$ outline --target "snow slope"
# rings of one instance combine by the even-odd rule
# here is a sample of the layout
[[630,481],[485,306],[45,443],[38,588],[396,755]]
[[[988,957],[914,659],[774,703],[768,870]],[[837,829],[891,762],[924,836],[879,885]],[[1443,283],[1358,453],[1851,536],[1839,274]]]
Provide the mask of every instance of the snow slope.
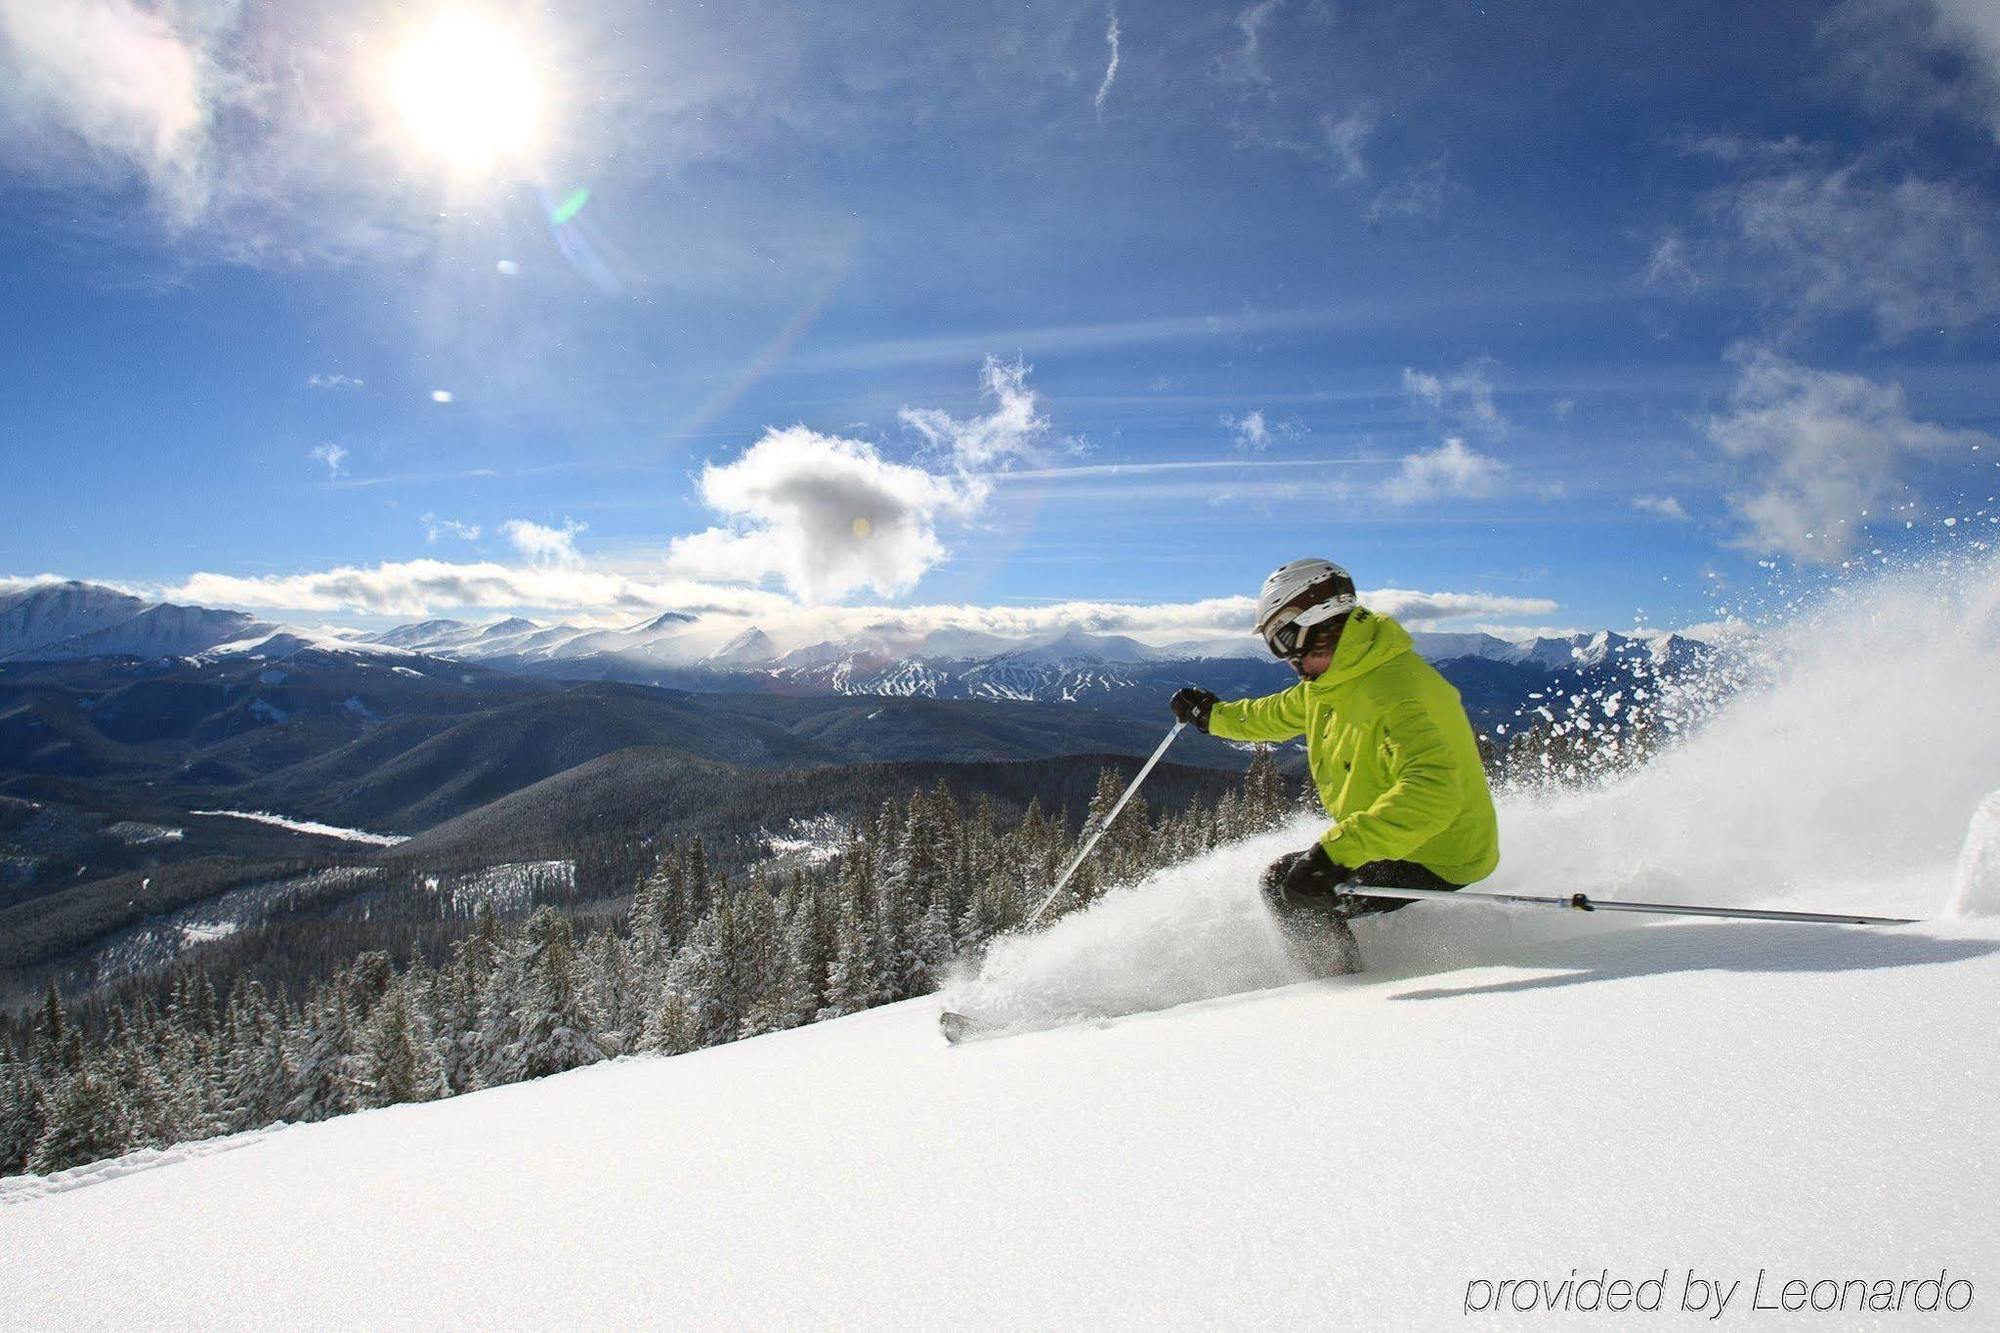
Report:
[[1517,794],[1502,802],[1506,861],[1492,887],[1922,915],[1925,924],[1880,930],[1610,916],[1426,903],[1360,926],[1371,972],[1325,982],[1300,979],[1256,902],[1256,870],[1314,835],[1310,819],[1153,876],[1032,937],[1003,943],[946,998],[1007,1022],[1011,1034],[950,1049],[935,1035],[936,998],[673,1059],[633,1059],[428,1106],[394,1108],[0,1187],[7,1323],[25,1326],[534,1325],[1157,1327],[1308,1325],[1375,1329],[1570,1325],[1589,1316],[1465,1312],[1479,1279],[1665,1278],[1666,1321],[1709,1322],[1677,1310],[1689,1274],[1739,1283],[1724,1319],[1843,1328],[1906,1325],[1916,1312],[1753,1313],[1789,1279],[1968,1279],[1969,1309],[1924,1317],[1950,1327],[1991,1327],[2000,1281],[2000,1041],[2000,715],[1989,699],[2000,659],[2000,579],[1988,561],[1889,582],[1774,634],[1769,673],[1688,744],[1629,779],[1585,793]]
[[679,1058],[630,1060],[430,1106],[397,1108],[274,1133],[199,1155],[0,1209],[0,1251],[10,1255],[6,1323],[21,1327],[415,1325],[939,1326],[1462,1325],[1466,1283],[1477,1276],[1654,1275],[1927,1276],[1942,1268],[1990,1284],[2000,1272],[1993,1217],[2000,1176],[1990,1137],[2000,1086],[1992,1054],[2000,931],[1962,927],[1869,933],[1725,924],[1602,927],[1558,939],[1458,937],[1463,963],[1270,989],[1149,1015],[945,1048],[928,1000]]

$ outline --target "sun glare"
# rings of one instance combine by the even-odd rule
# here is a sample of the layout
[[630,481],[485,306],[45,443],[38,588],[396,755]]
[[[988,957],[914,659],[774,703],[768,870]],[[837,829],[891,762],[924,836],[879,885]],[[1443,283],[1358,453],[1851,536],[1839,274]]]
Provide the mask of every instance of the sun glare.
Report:
[[542,149],[547,117],[547,93],[525,36],[496,17],[469,11],[448,11],[434,15],[409,32],[395,51],[386,72],[386,91],[410,147],[444,161],[454,171],[479,173],[528,164]]

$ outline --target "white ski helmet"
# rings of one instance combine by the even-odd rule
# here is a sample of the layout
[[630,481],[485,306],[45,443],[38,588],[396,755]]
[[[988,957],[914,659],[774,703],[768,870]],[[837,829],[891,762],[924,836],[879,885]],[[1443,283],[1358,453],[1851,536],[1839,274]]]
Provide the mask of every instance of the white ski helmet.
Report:
[[1357,607],[1356,587],[1348,571],[1322,558],[1304,558],[1282,565],[1265,580],[1257,604],[1257,631],[1275,657],[1291,658],[1303,653],[1309,630]]

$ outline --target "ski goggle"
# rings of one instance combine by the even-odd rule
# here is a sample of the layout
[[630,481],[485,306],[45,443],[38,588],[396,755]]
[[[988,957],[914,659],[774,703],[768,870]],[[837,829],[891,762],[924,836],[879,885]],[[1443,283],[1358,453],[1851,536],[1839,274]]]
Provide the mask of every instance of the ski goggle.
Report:
[[1289,602],[1272,613],[1262,631],[1262,637],[1274,657],[1289,660],[1303,656],[1312,628],[1355,608],[1357,600],[1353,593],[1336,593],[1337,580],[1328,578],[1308,585]]

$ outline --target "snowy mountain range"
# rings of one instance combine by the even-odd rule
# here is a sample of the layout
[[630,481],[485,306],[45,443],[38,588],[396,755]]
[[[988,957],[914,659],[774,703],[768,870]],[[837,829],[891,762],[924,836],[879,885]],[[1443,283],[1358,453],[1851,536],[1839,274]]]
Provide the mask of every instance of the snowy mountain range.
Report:
[[[436,618],[351,637],[333,637],[266,622],[235,611],[150,602],[104,586],[73,582],[37,585],[0,597],[0,662],[55,661],[118,656],[161,658],[242,655],[277,660],[306,649],[364,656],[415,656],[477,664],[504,672],[560,679],[617,681],[704,691],[1038,701],[1110,706],[1197,680],[1219,690],[1260,691],[1279,687],[1289,677],[1252,636],[1157,646],[1073,627],[1040,637],[1014,640],[974,630],[947,627],[914,637],[881,632],[784,649],[759,627],[727,637],[697,616],[672,610],[619,629],[542,623],[517,616],[486,623]],[[1622,667],[1673,671],[1700,664],[1714,649],[1680,634],[1643,638],[1606,631],[1512,641],[1485,633],[1414,632],[1417,650],[1433,662],[1490,663],[1531,676]]]
[[0,597],[0,661],[64,661],[116,656],[149,658],[188,656],[234,643],[267,639],[283,628],[240,612],[145,601],[110,588],[81,582],[37,584]]
[[[1253,636],[1152,646],[1126,636],[1094,634],[1072,626],[1046,637],[1018,640],[962,629],[939,629],[919,638],[867,637],[820,641],[782,652],[761,629],[748,630],[716,649],[704,651],[696,617],[673,612],[623,630],[588,629],[565,625],[543,626],[517,618],[485,627],[443,619],[404,626],[356,640],[486,663],[576,661],[607,655],[664,666],[704,666],[762,670],[796,677],[816,672],[848,682],[898,664],[984,666],[989,679],[1024,669],[1038,675],[1048,671],[1196,660],[1272,660]],[[1640,653],[1662,666],[1700,653],[1699,641],[1675,633],[1645,639],[1607,631],[1513,641],[1487,633],[1415,632],[1417,650],[1430,660],[1473,658],[1552,669],[1595,666],[1617,656]]]

